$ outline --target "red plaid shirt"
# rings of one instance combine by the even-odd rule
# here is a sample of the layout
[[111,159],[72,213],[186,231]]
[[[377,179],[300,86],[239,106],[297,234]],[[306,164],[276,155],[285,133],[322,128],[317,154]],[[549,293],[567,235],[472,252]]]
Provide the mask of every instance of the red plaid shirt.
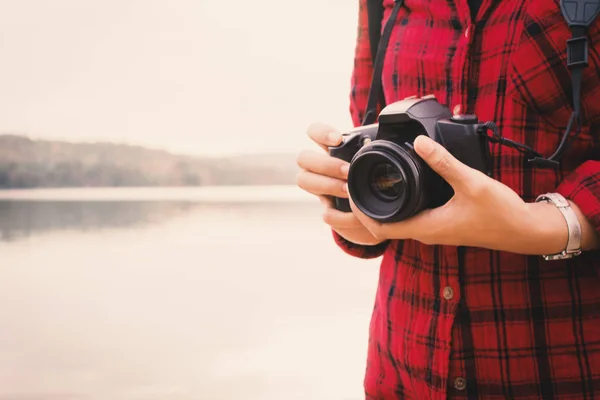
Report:
[[[546,262],[540,256],[526,256],[471,247],[429,246],[411,240],[387,242],[375,247],[356,246],[334,234],[337,243],[349,254],[367,259],[383,255],[375,304],[371,319],[365,385],[366,399],[442,399],[446,398],[525,399],[600,399],[600,252],[588,252],[571,260]],[[471,19],[467,0],[406,0],[406,7],[401,10],[390,39],[383,74],[383,84],[387,104],[414,95],[435,94],[438,100],[452,109],[459,106],[462,113],[476,113],[481,120],[496,122],[504,136],[528,145],[546,157],[554,153],[571,113],[571,80],[566,64],[566,42],[572,35],[561,14],[557,0],[484,0],[475,22]],[[578,205],[600,233],[600,161],[600,126],[600,23],[591,28],[590,63],[584,72],[583,101],[585,127],[564,157],[562,171],[534,168],[517,151],[491,143],[494,160],[494,178],[510,187],[529,203],[544,192],[558,191]],[[355,126],[360,124],[365,107],[372,71],[365,0],[360,0],[359,26],[351,98],[351,112]],[[384,25],[393,7],[393,0],[385,0]]]

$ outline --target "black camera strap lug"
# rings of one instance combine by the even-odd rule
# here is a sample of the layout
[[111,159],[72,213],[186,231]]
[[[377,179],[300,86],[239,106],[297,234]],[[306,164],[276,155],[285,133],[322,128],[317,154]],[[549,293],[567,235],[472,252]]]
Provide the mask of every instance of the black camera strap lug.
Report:
[[540,167],[553,167],[555,168],[560,166],[559,160],[568,146],[569,137],[574,123],[578,124],[573,139],[579,135],[581,128],[581,95],[583,71],[588,65],[589,48],[588,37],[588,29],[597,17],[600,10],[600,0],[560,0],[560,5],[561,11],[572,33],[572,38],[567,41],[567,66],[571,73],[573,101],[573,111],[567,125],[566,130],[557,149],[554,154],[547,158],[535,157],[529,161]]
[[[501,135],[498,126],[494,122],[490,121],[479,125],[476,129],[481,134],[486,137],[489,142],[495,143],[512,148],[524,154],[528,154],[533,155],[537,158],[541,158],[542,156],[529,146],[516,142],[506,138]],[[492,132],[492,136],[487,135],[488,130]]]

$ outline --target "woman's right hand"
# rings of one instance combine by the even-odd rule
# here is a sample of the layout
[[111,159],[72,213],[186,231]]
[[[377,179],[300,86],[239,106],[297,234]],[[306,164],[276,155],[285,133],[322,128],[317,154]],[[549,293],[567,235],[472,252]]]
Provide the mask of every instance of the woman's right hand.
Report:
[[352,212],[345,213],[337,210],[333,207],[334,203],[332,196],[344,198],[349,198],[346,186],[349,163],[330,156],[328,150],[328,146],[338,146],[342,141],[342,135],[332,127],[317,122],[309,127],[307,133],[310,138],[325,151],[321,152],[306,150],[298,154],[297,163],[301,169],[297,176],[297,185],[302,189],[320,198],[325,207],[323,219],[335,232],[350,242],[361,245],[375,245],[383,242],[374,237],[359,221]]

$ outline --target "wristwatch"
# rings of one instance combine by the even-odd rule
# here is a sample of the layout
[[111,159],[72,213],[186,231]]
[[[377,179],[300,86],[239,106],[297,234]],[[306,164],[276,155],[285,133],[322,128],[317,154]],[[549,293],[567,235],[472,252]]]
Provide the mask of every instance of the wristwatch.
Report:
[[572,258],[581,254],[580,244],[581,242],[581,227],[578,218],[567,200],[560,193],[547,193],[541,195],[536,198],[536,202],[546,201],[555,205],[561,212],[566,221],[568,229],[568,241],[565,249],[561,253],[550,255],[543,255],[544,260],[559,260]]

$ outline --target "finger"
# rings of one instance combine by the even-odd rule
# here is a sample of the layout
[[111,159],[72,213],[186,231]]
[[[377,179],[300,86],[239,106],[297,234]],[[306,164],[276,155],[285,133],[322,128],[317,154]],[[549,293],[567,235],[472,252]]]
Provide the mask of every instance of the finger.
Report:
[[307,131],[309,138],[319,145],[323,150],[328,151],[328,146],[337,146],[341,143],[342,139],[341,133],[334,128],[328,125],[321,123],[315,123],[310,125]]
[[297,163],[299,167],[305,170],[313,172],[317,174],[345,180],[347,179],[348,173],[349,163],[337,158],[332,157],[328,155],[314,151],[306,150],[300,153],[297,159]]
[[460,186],[469,185],[472,178],[471,172],[471,168],[460,162],[441,145],[424,135],[419,135],[414,142],[414,148],[417,153],[430,167],[450,184],[455,189]]
[[329,195],[344,198],[348,198],[345,181],[313,173],[313,172],[302,170],[297,174],[297,185],[302,189],[310,193],[317,195]]
[[366,229],[370,231],[372,235],[379,239],[415,239],[420,236],[425,226],[420,221],[415,219],[418,217],[420,218],[420,214],[409,219],[394,223],[383,223],[370,218],[357,208],[350,198],[350,206],[357,219]]
[[323,214],[323,221],[334,229],[353,229],[360,228],[363,226],[353,213],[349,212],[342,212],[332,208],[327,208]]
[[355,203],[354,203],[350,197],[349,200],[350,206],[353,214],[360,223],[376,237],[381,237],[384,233],[385,226],[381,223],[372,219],[366,215],[356,207]]

